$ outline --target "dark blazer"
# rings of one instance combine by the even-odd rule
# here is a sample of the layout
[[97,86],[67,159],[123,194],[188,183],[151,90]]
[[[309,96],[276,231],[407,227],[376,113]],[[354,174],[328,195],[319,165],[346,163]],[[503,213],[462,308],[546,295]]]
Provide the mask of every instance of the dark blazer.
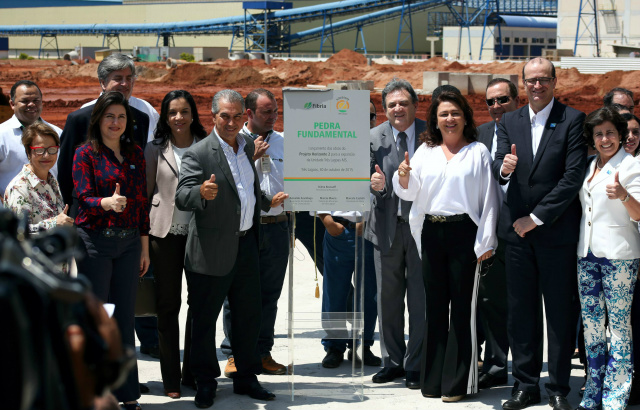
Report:
[[[69,114],[60,138],[60,148],[58,160],[58,180],[64,203],[71,205],[75,202],[77,205],[77,199],[74,190],[72,175],[72,171],[73,161],[76,149],[86,141],[91,114],[95,105],[91,105],[80,109]],[[149,122],[149,118],[147,114],[135,108],[130,107],[132,113],[134,117],[134,138],[140,147],[144,150],[148,136]]]
[[[385,175],[386,181],[384,189],[380,192],[370,189],[374,196],[371,211],[369,215],[365,237],[380,248],[381,254],[386,254],[391,247],[395,234],[399,199],[393,191],[392,178],[400,163],[391,124],[387,121],[370,130],[370,175],[376,172],[375,165],[379,166]],[[420,134],[426,130],[426,121],[415,119],[415,151],[420,145]]]
[[[507,182],[500,177],[500,170],[505,155],[511,153],[511,145],[515,143],[518,162],[515,171],[511,176],[509,185],[501,211],[498,226],[498,237],[510,242],[530,241],[548,246],[578,243],[581,214],[580,202],[577,195],[583,182],[587,155],[587,147],[582,137],[585,114],[555,100],[542,136],[535,159],[533,159],[531,129],[528,104],[514,111],[504,114],[498,126],[498,146],[492,168],[494,175],[503,185]],[[515,220],[532,213],[544,223],[520,238],[515,232],[512,226]]]
[[[183,155],[180,175],[175,198],[175,203],[179,210],[194,211],[189,226],[185,260],[185,270],[212,276],[223,276],[228,274],[236,262],[239,239],[238,233],[241,216],[241,203],[231,170],[217,136],[212,132],[208,137],[188,149]],[[252,159],[255,147],[252,139],[245,136],[246,145],[245,150],[254,174],[254,193],[256,200],[253,216],[253,228],[251,232],[258,238],[260,223],[260,209],[268,211],[270,207],[271,197],[264,195],[260,189],[258,176]],[[201,198],[200,187],[203,182],[210,179],[211,174],[215,174],[218,191],[216,198],[208,201]]]
[[488,149],[491,154],[493,143],[493,138],[495,131],[495,121],[491,121],[481,125],[477,127],[478,135],[478,141],[484,144]]

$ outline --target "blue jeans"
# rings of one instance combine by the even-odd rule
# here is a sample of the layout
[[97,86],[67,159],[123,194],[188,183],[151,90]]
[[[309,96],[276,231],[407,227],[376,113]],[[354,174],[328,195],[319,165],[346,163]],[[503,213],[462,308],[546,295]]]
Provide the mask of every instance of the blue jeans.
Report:
[[[325,231],[323,246],[324,262],[322,313],[345,312],[352,310],[347,308],[348,298],[355,266],[355,242],[356,238],[355,229],[345,228],[342,234],[334,237]],[[358,269],[361,269],[360,255],[362,243],[364,242],[364,275],[360,275],[364,280],[364,293],[363,297],[364,313],[364,328],[363,337],[365,346],[372,346],[377,314],[377,293],[373,252],[373,243],[358,236],[358,250],[359,254]],[[347,339],[345,334],[345,339],[323,338],[322,343],[325,349],[331,348],[344,352],[347,346],[352,347],[351,339]],[[359,284],[356,284],[356,301],[359,297]]]
[[[259,245],[260,282],[262,301],[262,310],[260,331],[258,341],[258,352],[261,357],[269,356],[274,344],[274,329],[277,313],[277,304],[282,290],[289,257],[289,228],[288,221],[260,225]],[[231,313],[229,309],[229,303],[226,298],[223,305],[223,326],[225,338],[221,344],[221,352],[228,357],[233,355],[232,347],[231,320]]]

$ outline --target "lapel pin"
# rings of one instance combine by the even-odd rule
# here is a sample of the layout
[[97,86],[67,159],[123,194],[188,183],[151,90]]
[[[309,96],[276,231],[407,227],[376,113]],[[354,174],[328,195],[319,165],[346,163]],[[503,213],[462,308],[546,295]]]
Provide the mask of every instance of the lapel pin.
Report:
[[130,169],[135,169],[135,165],[131,164],[133,165],[130,165]]
[[611,174],[611,170],[607,170],[606,174],[607,173],[609,176]]
[[554,129],[555,127],[556,129],[556,123],[551,123],[550,126],[550,128]]

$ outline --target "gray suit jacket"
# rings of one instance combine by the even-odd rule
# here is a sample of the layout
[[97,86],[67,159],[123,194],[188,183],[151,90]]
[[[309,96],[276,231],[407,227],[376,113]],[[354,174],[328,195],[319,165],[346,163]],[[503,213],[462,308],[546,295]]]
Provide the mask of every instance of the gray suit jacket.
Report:
[[[392,180],[393,173],[397,170],[400,163],[391,125],[388,121],[370,130],[371,139],[370,146],[370,176],[375,172],[375,165],[379,166],[385,175],[386,183],[385,188],[380,192],[371,190],[374,196],[372,207],[368,220],[365,238],[378,246],[382,254],[388,253],[395,236],[399,199],[393,191]],[[420,146],[419,135],[426,130],[426,121],[415,119],[415,150]]]
[[[175,197],[175,203],[179,210],[194,211],[190,222],[185,259],[185,270],[212,276],[224,276],[230,272],[236,261],[239,239],[238,233],[241,216],[241,204],[232,173],[217,136],[212,132],[208,137],[188,149],[182,159],[182,167]],[[245,150],[254,174],[254,193],[256,200],[253,216],[253,231],[257,242],[260,223],[260,209],[268,210],[271,202],[271,197],[264,195],[260,189],[258,177],[253,160],[254,144],[251,138],[244,137],[246,142]],[[200,195],[200,185],[210,178],[211,174],[215,174],[218,191],[216,198],[209,201],[203,200]]]
[[[147,195],[149,199],[150,207],[150,234],[156,237],[165,238],[171,226],[175,204],[175,195],[178,183],[179,173],[172,146],[169,141],[163,149],[155,140],[146,145],[145,150],[147,185]],[[201,141],[197,137],[196,142]]]

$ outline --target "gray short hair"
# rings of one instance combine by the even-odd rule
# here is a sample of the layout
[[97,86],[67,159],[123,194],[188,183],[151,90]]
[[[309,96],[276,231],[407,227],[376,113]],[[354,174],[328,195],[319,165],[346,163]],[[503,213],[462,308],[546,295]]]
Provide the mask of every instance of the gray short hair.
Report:
[[122,54],[118,53],[114,53],[104,58],[99,64],[97,72],[99,80],[102,83],[107,81],[107,78],[112,72],[130,68],[132,75],[135,75],[135,67],[134,63],[132,59]]
[[234,104],[240,103],[243,113],[245,108],[244,98],[237,91],[229,89],[225,89],[216,93],[213,98],[212,103],[212,113],[217,114],[220,109],[219,105],[221,100],[225,100]]
[[382,99],[383,109],[386,110],[386,96],[391,93],[398,90],[406,90],[411,97],[414,104],[418,103],[418,97],[416,93],[410,83],[406,80],[394,78],[386,85],[382,92]]

